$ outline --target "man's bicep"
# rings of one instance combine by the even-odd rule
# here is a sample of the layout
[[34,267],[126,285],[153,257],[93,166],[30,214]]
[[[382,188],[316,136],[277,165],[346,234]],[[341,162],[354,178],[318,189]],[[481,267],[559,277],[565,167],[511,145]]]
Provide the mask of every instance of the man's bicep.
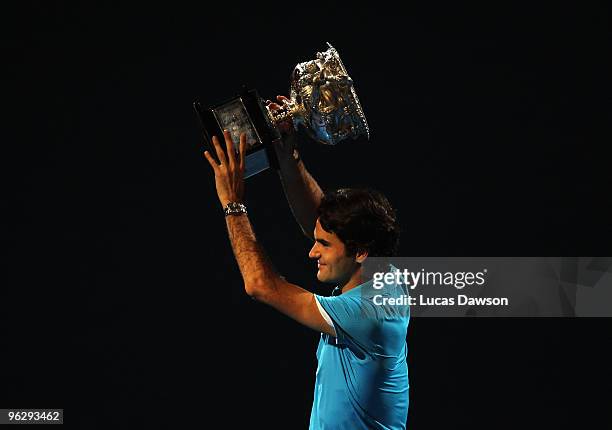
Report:
[[267,304],[300,323],[314,330],[335,336],[334,328],[326,321],[319,308],[314,294],[296,285],[281,280],[276,283],[275,288],[267,289],[267,292],[258,296],[257,300]]

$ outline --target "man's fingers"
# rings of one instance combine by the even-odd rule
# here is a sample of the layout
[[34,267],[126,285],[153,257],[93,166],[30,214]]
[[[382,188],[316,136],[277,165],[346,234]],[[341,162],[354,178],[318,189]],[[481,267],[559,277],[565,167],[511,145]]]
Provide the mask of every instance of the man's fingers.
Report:
[[284,103],[290,101],[290,99],[284,96],[278,96],[276,97],[280,104],[273,102],[270,100],[266,100],[266,104],[269,109],[277,110],[282,108]]
[[227,153],[228,160],[229,162],[228,166],[232,169],[234,168],[235,164],[235,159],[234,144],[232,139],[231,134],[228,130],[224,130],[224,137],[226,145]]
[[216,153],[220,164],[226,164],[227,162],[225,155],[225,154],[221,148],[219,141],[217,137],[218,136],[213,136],[212,141]]
[[218,166],[217,162],[214,159],[211,154],[207,151],[205,151],[204,154],[205,157],[213,169],[214,172],[216,173]]
[[240,147],[239,145],[240,158],[239,167],[242,172],[244,171],[245,163],[246,145],[247,147],[246,137],[246,133],[242,133],[240,136]]

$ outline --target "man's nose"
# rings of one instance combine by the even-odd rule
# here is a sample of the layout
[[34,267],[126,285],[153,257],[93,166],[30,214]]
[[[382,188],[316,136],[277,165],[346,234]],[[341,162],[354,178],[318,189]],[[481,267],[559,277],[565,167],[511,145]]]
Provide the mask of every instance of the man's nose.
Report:
[[309,258],[313,259],[317,259],[320,257],[320,253],[317,246],[317,245],[316,241],[309,253]]

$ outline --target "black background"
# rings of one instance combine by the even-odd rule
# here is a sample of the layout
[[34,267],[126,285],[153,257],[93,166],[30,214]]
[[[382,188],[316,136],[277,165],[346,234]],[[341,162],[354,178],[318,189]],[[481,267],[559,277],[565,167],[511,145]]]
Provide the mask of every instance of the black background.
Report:
[[[604,80],[607,76],[606,11],[584,6],[494,4],[402,6],[377,2],[367,7],[342,3],[210,4],[197,7],[104,5],[66,6],[58,2],[36,2],[2,14],[6,125],[2,170],[5,175],[3,240],[9,250],[1,296],[3,341],[0,372],[2,407],[65,407],[69,422],[80,428],[306,428],[311,407],[317,335],[245,296],[229,245],[209,166],[203,158],[199,127],[190,103],[196,98],[209,105],[231,96],[245,83],[269,98],[288,92],[288,77],[295,63],[309,60],[329,42],[338,49],[354,81],[371,128],[371,139],[330,148],[312,144],[302,149],[302,158],[323,187],[370,186],[385,192],[398,211],[403,229],[401,256],[609,255],[611,235],[605,141],[598,127],[603,121]],[[592,426],[597,414],[602,414],[609,376],[610,323],[605,319],[416,319],[409,324],[410,429]],[[306,257],[310,245],[293,220],[275,172],[269,171],[247,181],[247,203],[256,232],[278,270],[290,280],[315,291],[330,291],[315,280],[315,266]]]

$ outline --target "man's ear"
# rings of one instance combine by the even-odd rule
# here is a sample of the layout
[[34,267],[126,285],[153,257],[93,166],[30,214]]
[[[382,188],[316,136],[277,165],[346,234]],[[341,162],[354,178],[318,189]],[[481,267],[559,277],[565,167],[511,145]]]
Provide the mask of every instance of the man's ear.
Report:
[[368,256],[368,251],[364,249],[358,249],[355,256],[355,261],[360,264],[361,264],[365,261]]

